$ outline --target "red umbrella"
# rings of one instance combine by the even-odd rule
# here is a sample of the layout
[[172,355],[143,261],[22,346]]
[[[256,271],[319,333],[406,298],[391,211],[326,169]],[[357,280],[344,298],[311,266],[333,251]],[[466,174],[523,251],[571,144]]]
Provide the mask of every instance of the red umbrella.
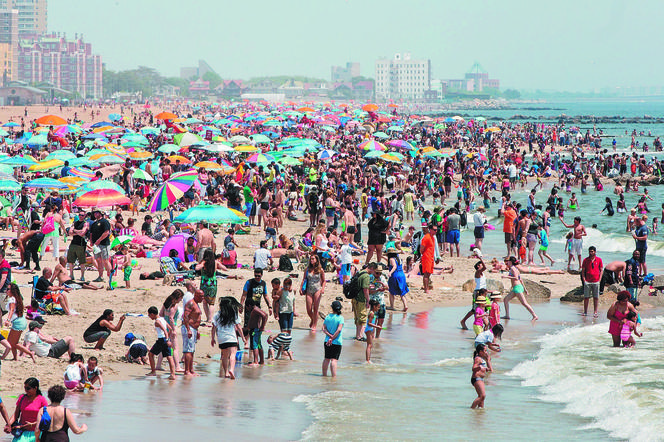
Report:
[[73,206],[86,207],[110,207],[116,205],[128,205],[132,202],[129,198],[116,190],[112,189],[97,189],[88,192],[82,195],[73,202]]

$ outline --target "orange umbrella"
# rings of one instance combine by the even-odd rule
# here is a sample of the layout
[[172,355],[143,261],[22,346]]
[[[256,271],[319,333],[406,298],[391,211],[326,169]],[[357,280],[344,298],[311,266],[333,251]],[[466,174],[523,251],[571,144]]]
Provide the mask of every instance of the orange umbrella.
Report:
[[173,114],[174,113],[164,111],[156,115],[155,116],[156,119],[163,120],[173,120],[178,118],[177,115]]
[[300,112],[314,112],[314,109],[310,107],[302,107],[297,109],[299,113]]
[[191,162],[190,160],[183,156],[177,155],[172,155],[168,157],[167,157],[170,161],[174,163],[178,160],[183,164],[190,164]]
[[378,105],[374,104],[367,104],[363,106],[362,109],[363,110],[367,112],[374,112],[378,110]]
[[97,189],[85,193],[75,200],[71,205],[82,207],[110,207],[116,205],[127,205],[131,203],[130,199],[116,190],[112,189]]
[[66,120],[58,116],[52,115],[45,115],[35,120],[36,123],[42,125],[53,125],[55,126],[64,125],[68,124]]
[[392,108],[396,108],[399,106],[396,104],[392,103],[388,105],[388,107]]

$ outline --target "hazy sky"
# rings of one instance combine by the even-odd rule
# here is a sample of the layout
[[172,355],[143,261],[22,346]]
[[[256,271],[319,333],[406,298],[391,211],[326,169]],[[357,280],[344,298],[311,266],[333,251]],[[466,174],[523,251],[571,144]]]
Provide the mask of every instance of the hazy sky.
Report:
[[362,75],[374,77],[374,60],[401,52],[410,52],[413,58],[431,58],[433,79],[459,78],[477,61],[495,78],[500,79],[502,88],[545,89],[584,91],[607,86],[663,86],[664,82],[658,75],[664,66],[664,59],[660,56],[664,38],[660,28],[664,15],[660,0],[629,2],[623,0],[532,2],[513,0],[490,1],[406,0],[233,0],[49,0],[49,30],[64,32],[73,37],[75,32],[82,33],[110,69],[121,70],[143,65],[156,68],[164,75],[177,76],[181,66],[193,66],[203,58],[225,79],[287,74],[298,74],[330,79],[330,65],[344,65],[348,61],[361,62]]

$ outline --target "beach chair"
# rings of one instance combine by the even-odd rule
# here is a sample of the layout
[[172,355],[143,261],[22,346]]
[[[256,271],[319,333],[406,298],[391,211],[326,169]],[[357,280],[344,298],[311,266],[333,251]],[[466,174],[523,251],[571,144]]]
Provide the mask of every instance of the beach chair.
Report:
[[40,312],[51,315],[64,315],[65,313],[59,303],[53,300],[52,294],[47,294],[42,300],[38,300],[35,296],[35,289],[39,276],[33,276],[31,297],[31,301],[33,300],[37,301],[40,311]]
[[172,280],[169,285],[184,285],[184,279],[194,279],[195,275],[195,271],[182,271],[177,269],[175,263],[171,257],[162,257],[160,260],[160,268],[162,272],[165,276],[164,281]]

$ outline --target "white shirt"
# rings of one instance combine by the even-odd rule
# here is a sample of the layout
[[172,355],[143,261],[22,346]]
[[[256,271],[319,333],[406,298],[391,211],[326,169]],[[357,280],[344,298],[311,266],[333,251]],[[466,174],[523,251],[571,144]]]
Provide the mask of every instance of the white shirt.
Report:
[[25,334],[24,341],[30,344],[29,349],[34,352],[37,356],[42,357],[47,357],[50,350],[51,345],[42,341],[39,337],[37,332],[33,331],[29,331]]
[[268,249],[260,248],[254,253],[254,268],[258,268],[263,269],[267,268],[269,264],[269,260],[271,257],[271,253]]
[[340,264],[342,265],[351,264],[352,262],[352,256],[351,249],[350,245],[346,244],[345,244],[341,247],[339,256],[340,258]]
[[486,218],[483,213],[479,212],[476,212],[473,217],[473,222],[475,227],[482,227],[486,221]]
[[219,312],[216,312],[213,318],[213,323],[215,324],[218,344],[230,343],[233,342],[238,343],[237,335],[235,329],[235,324],[241,324],[239,314],[236,318],[234,323],[226,326],[221,326],[220,323]]
[[157,326],[157,323],[161,323],[164,328],[164,329],[168,330],[168,325],[164,317],[158,317],[155,322],[155,327],[158,339],[161,338],[166,338],[166,334],[162,328]]

